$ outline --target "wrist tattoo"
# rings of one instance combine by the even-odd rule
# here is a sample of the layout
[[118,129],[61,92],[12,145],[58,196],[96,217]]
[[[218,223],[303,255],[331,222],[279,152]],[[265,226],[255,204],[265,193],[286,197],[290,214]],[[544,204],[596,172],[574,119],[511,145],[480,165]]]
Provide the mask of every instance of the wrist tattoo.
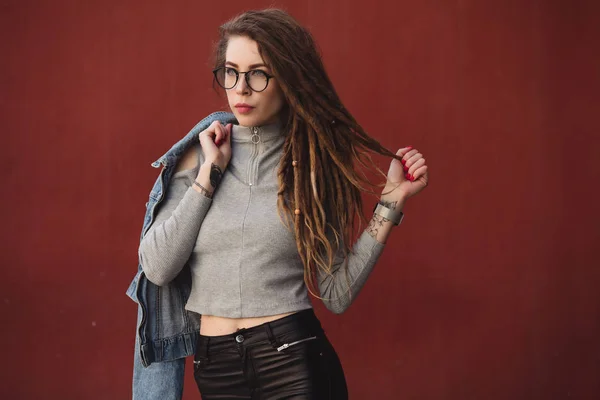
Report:
[[384,223],[390,221],[390,220],[379,215],[375,214],[369,223],[369,224],[366,230],[373,238],[376,238],[380,228],[382,227]]
[[210,181],[212,186],[216,189],[221,180],[223,175],[222,171],[220,167],[213,163],[211,164],[210,177]]

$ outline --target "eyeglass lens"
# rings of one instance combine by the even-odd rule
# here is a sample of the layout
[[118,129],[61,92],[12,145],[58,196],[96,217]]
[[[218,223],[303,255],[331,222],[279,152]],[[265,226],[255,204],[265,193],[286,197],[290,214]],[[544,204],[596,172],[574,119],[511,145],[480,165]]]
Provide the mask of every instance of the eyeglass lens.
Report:
[[241,74],[233,68],[225,67],[219,69],[215,75],[219,84],[226,89],[232,89],[237,83],[239,75],[243,74],[250,88],[255,91],[262,91],[267,88],[268,78],[264,71],[258,70],[252,70]]

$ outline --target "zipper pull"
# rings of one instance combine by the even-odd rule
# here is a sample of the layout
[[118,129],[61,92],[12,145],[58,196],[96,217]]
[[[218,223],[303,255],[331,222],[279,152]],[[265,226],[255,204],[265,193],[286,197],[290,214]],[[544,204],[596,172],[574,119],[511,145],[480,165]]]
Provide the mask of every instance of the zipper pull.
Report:
[[253,134],[251,137],[252,143],[256,145],[258,145],[260,142],[260,137],[258,133],[258,128],[256,127],[254,127],[252,128]]
[[289,344],[287,343],[285,344],[284,344],[276,349],[278,350],[276,351],[281,351],[289,347]]

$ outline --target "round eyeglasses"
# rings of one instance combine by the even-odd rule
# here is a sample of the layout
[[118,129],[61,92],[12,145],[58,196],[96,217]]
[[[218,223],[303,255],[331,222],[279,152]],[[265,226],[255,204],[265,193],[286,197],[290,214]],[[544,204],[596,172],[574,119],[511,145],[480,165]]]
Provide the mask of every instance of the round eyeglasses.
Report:
[[257,69],[244,72],[239,72],[235,69],[230,67],[221,67],[213,70],[213,74],[219,86],[227,90],[234,88],[238,82],[240,74],[244,74],[244,76],[246,83],[253,92],[262,92],[267,88],[269,81],[273,76],[261,70]]

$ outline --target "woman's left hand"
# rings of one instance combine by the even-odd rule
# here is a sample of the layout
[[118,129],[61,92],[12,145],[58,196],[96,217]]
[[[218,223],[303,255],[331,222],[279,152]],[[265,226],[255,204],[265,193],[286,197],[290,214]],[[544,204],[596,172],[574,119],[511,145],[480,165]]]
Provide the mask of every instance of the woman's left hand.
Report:
[[419,151],[411,146],[397,150],[396,155],[402,157],[402,162],[394,159],[391,162],[387,177],[387,183],[383,191],[384,195],[381,198],[391,202],[395,201],[402,202],[423,190],[428,184],[428,168],[425,163],[425,159]]

